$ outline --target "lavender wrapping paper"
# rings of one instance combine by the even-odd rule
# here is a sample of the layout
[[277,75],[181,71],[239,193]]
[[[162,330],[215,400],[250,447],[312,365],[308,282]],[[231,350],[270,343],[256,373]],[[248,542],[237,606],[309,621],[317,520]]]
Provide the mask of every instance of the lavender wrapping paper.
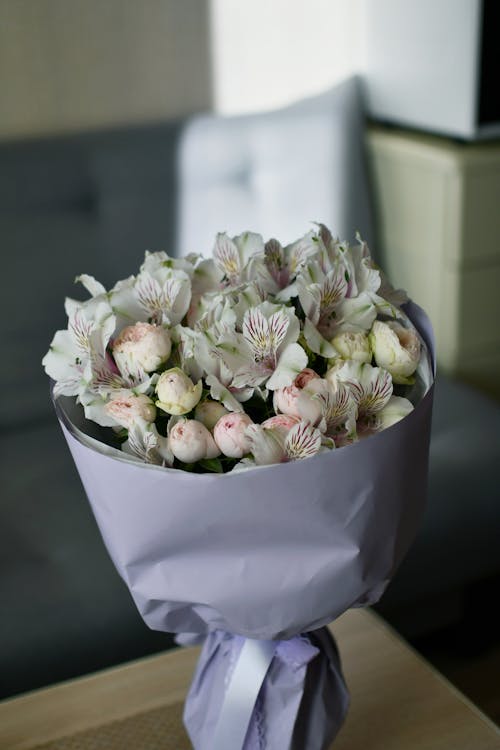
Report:
[[[350,446],[300,461],[221,475],[198,475],[135,463],[103,446],[83,440],[80,433],[90,429],[71,399],[61,398],[55,403],[59,419],[108,551],[146,623],[153,629],[178,633],[210,634],[200,663],[207,684],[217,685],[213,695],[196,679],[186,707],[186,723],[197,750],[211,747],[208,730],[199,717],[210,713],[210,697],[218,699],[221,675],[231,662],[213,630],[261,640],[284,640],[325,626],[349,608],[377,602],[414,538],[425,506],[433,385],[409,416],[386,430]],[[303,668],[303,680],[295,684],[289,673],[280,684],[290,686],[290,694],[274,692],[272,708],[279,737],[262,746],[274,750],[327,747],[343,718],[347,705],[341,676],[329,656],[329,646],[318,640],[323,677],[319,688],[306,674],[314,674],[314,660]],[[434,345],[430,323],[421,309],[412,304],[407,311],[428,345],[434,361]],[[280,659],[274,658],[262,689],[267,691]],[[316,717],[315,734],[307,737],[308,717]],[[254,710],[248,736],[255,734],[258,715]],[[290,721],[296,708],[302,720]]]
[[[341,671],[339,655],[332,636],[325,627],[315,632],[277,643],[274,657],[259,695],[242,750],[261,750],[266,747],[284,750],[323,750],[329,746],[342,725],[349,705],[349,697]],[[244,641],[242,637],[219,631],[207,635],[185,705],[184,721],[195,749],[214,747],[213,738],[226,690]]]

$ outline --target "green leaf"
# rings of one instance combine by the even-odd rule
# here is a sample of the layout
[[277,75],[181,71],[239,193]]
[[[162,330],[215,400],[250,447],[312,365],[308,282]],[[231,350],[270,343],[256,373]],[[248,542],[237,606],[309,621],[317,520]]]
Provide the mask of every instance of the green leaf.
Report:
[[204,459],[199,462],[199,465],[205,469],[210,472],[219,473],[223,473],[223,467],[220,460],[216,458],[212,459]]

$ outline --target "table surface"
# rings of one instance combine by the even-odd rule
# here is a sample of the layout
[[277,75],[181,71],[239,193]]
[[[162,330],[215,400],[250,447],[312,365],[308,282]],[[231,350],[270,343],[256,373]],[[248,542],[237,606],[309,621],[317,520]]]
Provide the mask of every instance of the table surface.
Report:
[[[198,655],[198,648],[188,648],[164,653],[85,677],[0,702],[0,750],[91,750],[105,747],[109,750],[189,750],[190,746],[182,726],[182,705]],[[346,722],[334,744],[335,750],[494,750],[500,750],[500,732],[484,715],[403,641],[373,613],[363,610],[350,610],[331,626],[340,647],[345,675],[351,694],[351,708]]]

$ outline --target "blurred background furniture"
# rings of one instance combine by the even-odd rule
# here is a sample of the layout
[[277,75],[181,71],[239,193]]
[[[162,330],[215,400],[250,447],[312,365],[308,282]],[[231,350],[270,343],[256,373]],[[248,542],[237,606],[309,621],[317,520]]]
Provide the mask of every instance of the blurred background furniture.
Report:
[[[0,694],[9,695],[171,646],[170,637],[146,630],[106,554],[52,410],[40,361],[56,329],[65,326],[62,298],[73,293],[70,282],[79,272],[91,273],[108,286],[136,270],[145,250],[209,250],[214,229],[253,229],[280,234],[286,239],[308,230],[310,219],[321,219],[350,239],[358,227],[373,243],[375,254],[396,270],[394,282],[403,283],[397,274],[406,267],[397,257],[419,250],[419,237],[426,241],[427,204],[416,204],[422,214],[409,213],[406,232],[398,215],[398,235],[391,235],[388,219],[394,186],[380,166],[381,138],[374,130],[370,138],[374,166],[373,193],[363,163],[362,111],[357,83],[353,80],[321,96],[275,113],[238,118],[201,115],[150,126],[0,144],[0,230],[4,251],[4,317],[7,334],[1,365],[0,459],[3,481],[0,514],[0,664]],[[442,376],[436,389],[428,510],[415,545],[381,604],[381,610],[409,637],[462,618],[470,589],[486,580],[496,580],[500,572],[500,549],[497,542],[500,405],[475,390]],[[466,309],[481,303],[482,288],[466,287]],[[369,198],[375,198],[380,241],[373,240]],[[402,138],[397,133],[384,135],[385,144]],[[454,146],[465,156],[470,146]],[[286,200],[276,194],[286,189]]]

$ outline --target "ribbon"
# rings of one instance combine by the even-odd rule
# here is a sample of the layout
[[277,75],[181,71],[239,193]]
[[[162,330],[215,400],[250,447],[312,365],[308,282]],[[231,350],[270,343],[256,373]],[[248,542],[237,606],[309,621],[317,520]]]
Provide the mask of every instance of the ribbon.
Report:
[[213,750],[240,750],[243,746],[257,698],[274,655],[277,642],[268,640],[245,639],[226,692],[213,738]]

